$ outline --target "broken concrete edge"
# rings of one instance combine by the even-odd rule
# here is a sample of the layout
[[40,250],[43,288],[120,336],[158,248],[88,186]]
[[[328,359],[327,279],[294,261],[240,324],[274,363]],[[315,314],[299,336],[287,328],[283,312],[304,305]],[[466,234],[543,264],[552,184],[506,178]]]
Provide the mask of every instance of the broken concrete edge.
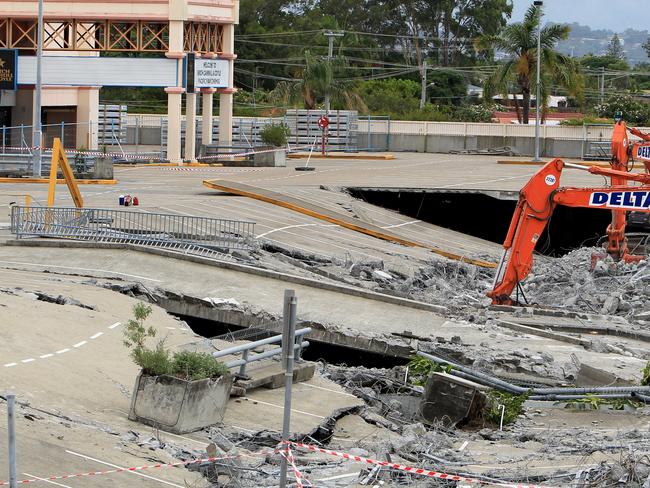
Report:
[[575,345],[579,345],[583,347],[587,347],[591,346],[591,341],[559,333],[549,331],[500,319],[496,319],[497,323],[501,326],[515,331],[551,339]]
[[114,249],[144,252],[166,257],[237,271],[277,280],[350,295],[431,312],[441,314],[448,313],[447,307],[374,292],[349,286],[322,282],[312,279],[232,262],[222,261],[184,254],[164,249],[148,248],[131,244],[117,243],[97,243],[84,241],[37,239],[10,239],[5,242],[6,246],[44,247],[59,248]]
[[643,342],[650,342],[650,334],[638,331],[629,331],[618,328],[604,326],[588,325],[581,326],[564,324],[557,324],[538,322],[529,322],[526,324],[519,324],[538,329],[549,329],[556,332],[571,334],[581,334],[590,335],[598,337],[606,336],[626,338]]
[[487,308],[491,311],[517,313],[522,313],[522,316],[537,316],[563,318],[576,319],[580,319],[589,321],[594,320],[611,320],[613,316],[591,313],[573,311],[558,309],[540,308],[536,306],[527,306],[491,305]]

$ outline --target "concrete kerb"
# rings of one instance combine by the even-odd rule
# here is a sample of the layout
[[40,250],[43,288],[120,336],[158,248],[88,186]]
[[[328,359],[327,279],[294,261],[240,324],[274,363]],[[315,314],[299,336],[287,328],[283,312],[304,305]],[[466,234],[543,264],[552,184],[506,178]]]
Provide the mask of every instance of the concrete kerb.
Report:
[[272,279],[345,294],[431,312],[444,315],[448,310],[446,307],[393,296],[344,285],[323,282],[308,278],[288,274],[233,262],[213,260],[202,257],[179,253],[163,249],[147,248],[131,244],[83,242],[84,241],[64,241],[41,239],[19,240],[7,240],[4,245],[11,246],[66,248],[74,248],[119,249],[143,252],[190,262],[237,271]]

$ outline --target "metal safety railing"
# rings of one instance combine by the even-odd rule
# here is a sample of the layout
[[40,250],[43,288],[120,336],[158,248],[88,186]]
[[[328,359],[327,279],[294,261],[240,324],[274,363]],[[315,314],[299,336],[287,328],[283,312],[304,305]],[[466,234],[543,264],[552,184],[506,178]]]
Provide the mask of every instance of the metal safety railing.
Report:
[[[250,363],[270,358],[279,355],[283,353],[283,347],[274,348],[250,356],[250,352],[262,346],[283,343],[283,335],[276,335],[264,339],[236,346],[212,353],[214,358],[221,358],[237,354],[242,354],[241,359],[236,359],[226,362],[226,367],[231,369],[239,366],[238,376],[246,377],[246,367]],[[294,356],[295,360],[300,360],[302,349],[309,346],[309,342],[303,341],[303,337],[311,332],[312,328],[303,328],[295,331]]]
[[208,256],[213,252],[224,250],[251,249],[255,243],[254,222],[186,216],[138,211],[84,208],[60,208],[13,206],[11,212],[11,231],[17,238],[38,237],[49,237],[100,242],[125,243],[163,248]]

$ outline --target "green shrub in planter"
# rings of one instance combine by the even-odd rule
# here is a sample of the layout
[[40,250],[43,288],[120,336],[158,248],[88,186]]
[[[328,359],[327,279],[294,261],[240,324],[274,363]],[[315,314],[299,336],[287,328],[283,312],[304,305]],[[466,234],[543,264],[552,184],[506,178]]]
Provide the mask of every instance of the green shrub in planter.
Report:
[[260,132],[260,138],[265,145],[277,147],[282,147],[286,146],[290,132],[289,128],[284,124],[268,124]]
[[129,320],[124,330],[124,345],[132,350],[130,354],[135,363],[142,368],[143,374],[152,376],[169,375],[185,380],[191,381],[210,378],[216,378],[230,374],[228,368],[210,354],[186,351],[177,352],[172,355],[166,347],[163,340],[157,342],[154,348],[150,348],[146,344],[147,339],[155,337],[157,331],[152,327],[145,328],[144,322],[152,312],[152,307],[139,303],[133,307],[134,319]]
[[229,373],[228,368],[222,363],[214,358],[211,354],[205,353],[186,351],[182,351],[174,354],[171,366],[171,374],[176,377],[188,380],[195,380],[207,378],[217,378]]

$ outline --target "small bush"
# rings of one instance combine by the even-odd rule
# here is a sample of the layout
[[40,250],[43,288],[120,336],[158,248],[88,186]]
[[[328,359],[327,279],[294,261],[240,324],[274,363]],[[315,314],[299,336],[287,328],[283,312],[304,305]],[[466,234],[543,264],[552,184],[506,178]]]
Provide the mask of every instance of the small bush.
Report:
[[164,341],[159,341],[154,349],[143,348],[132,351],[132,356],[136,364],[142,368],[144,374],[155,376],[167,374],[171,374],[172,368],[172,364],[170,360],[170,354],[164,345]]
[[450,365],[441,365],[420,356],[413,356],[408,364],[409,371],[409,375],[411,379],[411,383],[415,385],[421,386],[425,384],[430,374],[434,372],[444,372],[449,373],[452,368]]
[[263,143],[270,146],[278,147],[282,147],[286,146],[290,132],[289,128],[284,124],[268,124],[260,132],[260,137]]
[[465,122],[484,123],[488,123],[492,122],[492,117],[497,108],[495,105],[486,105],[483,104],[479,105],[468,105],[459,107],[454,114],[454,118],[459,121]]
[[648,361],[646,365],[642,371],[642,376],[641,385],[644,386],[650,386],[650,361]]
[[229,374],[228,368],[221,362],[215,359],[212,355],[205,353],[183,351],[174,354],[171,367],[171,374],[180,378],[191,380],[195,380],[209,378],[215,378]]
[[496,425],[500,425],[501,420],[502,410],[498,405],[505,405],[505,411],[503,419],[503,425],[511,424],[516,421],[519,416],[523,413],[523,406],[529,395],[528,393],[519,395],[499,391],[495,390],[491,390],[488,394],[488,408],[485,415],[487,421]]
[[142,368],[143,374],[155,376],[168,374],[189,381],[210,378],[215,378],[229,374],[228,368],[222,363],[209,354],[203,353],[183,351],[176,353],[172,356],[169,350],[165,346],[165,340],[158,341],[153,349],[147,346],[147,340],[156,336],[156,330],[152,327],[145,327],[144,322],[152,312],[152,307],[139,303],[133,307],[134,318],[129,320],[124,330],[124,345],[131,350],[130,355],[136,365]]

